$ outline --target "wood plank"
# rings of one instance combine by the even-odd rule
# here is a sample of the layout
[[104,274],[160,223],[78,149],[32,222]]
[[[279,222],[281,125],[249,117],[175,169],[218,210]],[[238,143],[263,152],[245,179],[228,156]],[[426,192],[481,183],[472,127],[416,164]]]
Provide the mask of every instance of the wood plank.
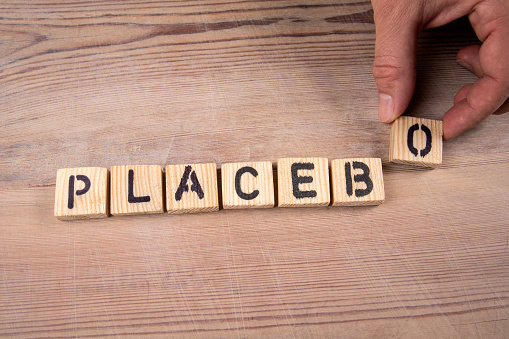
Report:
[[[378,93],[372,74],[375,32],[370,1],[250,1],[164,2],[152,1],[82,2],[57,0],[49,2],[3,0],[0,13],[0,338],[122,337],[179,338],[337,338],[339,333],[346,337],[469,338],[507,338],[509,329],[508,189],[509,185],[509,115],[491,116],[471,131],[443,144],[443,165],[432,171],[389,163],[390,126],[377,121]],[[104,167],[126,164],[154,164],[158,165],[271,161],[292,156],[340,159],[357,157],[382,159],[386,199],[379,207],[284,208],[232,210],[184,215],[155,214],[62,222],[54,218],[55,174],[59,168]],[[456,92],[477,77],[455,63],[458,49],[478,42],[466,17],[449,26],[421,32],[418,44],[416,92],[406,115],[439,120],[452,104]]]

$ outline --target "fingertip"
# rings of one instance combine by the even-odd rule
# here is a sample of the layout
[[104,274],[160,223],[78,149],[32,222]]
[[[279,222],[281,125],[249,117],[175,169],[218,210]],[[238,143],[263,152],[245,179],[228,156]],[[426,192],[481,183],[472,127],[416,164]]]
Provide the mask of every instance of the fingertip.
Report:
[[465,99],[466,99],[468,92],[472,84],[467,84],[460,89],[455,96],[454,101],[455,106],[458,102],[459,102]]
[[481,45],[469,45],[459,50],[456,56],[456,60],[458,64],[480,77],[484,74],[480,64],[479,52]]
[[389,123],[393,121],[394,109],[394,102],[393,97],[389,95],[384,93],[379,93],[379,106],[378,113],[380,122]]

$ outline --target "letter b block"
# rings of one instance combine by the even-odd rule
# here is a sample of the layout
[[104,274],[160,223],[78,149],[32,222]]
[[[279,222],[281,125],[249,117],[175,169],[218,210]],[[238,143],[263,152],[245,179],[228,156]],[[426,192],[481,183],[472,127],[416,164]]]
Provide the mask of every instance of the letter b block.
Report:
[[158,213],[164,213],[163,193],[162,167],[157,165],[133,165],[129,166],[111,166],[111,215],[128,215]]
[[385,198],[381,159],[377,158],[357,158],[355,159],[341,159],[331,161],[332,201],[332,206],[352,206],[377,205],[383,203]]
[[442,163],[443,127],[442,121],[403,116],[394,121],[391,127],[390,144],[390,153],[389,158],[390,162],[408,164],[416,166],[437,167]]
[[283,158],[278,160],[277,164],[278,176],[278,207],[284,207],[328,206],[330,202],[328,158]]
[[247,162],[245,163],[232,163],[222,164],[221,169],[222,186],[223,208],[228,209],[255,208],[270,208],[274,207],[274,186],[272,164],[271,162]]
[[108,171],[106,168],[92,167],[85,167],[83,168],[73,168],[59,169],[57,173],[54,214],[57,219],[64,220],[94,218],[103,218],[108,216]]

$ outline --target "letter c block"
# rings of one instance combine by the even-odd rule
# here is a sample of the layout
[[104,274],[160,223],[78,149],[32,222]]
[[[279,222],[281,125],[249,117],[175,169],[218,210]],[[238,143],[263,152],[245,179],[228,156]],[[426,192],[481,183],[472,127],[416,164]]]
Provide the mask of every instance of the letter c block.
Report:
[[221,165],[222,196],[224,209],[262,208],[270,208],[274,207],[274,185],[272,163],[268,161],[264,162],[225,163]]
[[108,216],[108,186],[109,174],[107,168],[93,167],[84,167],[82,168],[71,168],[59,169],[57,172],[54,213],[55,217],[60,220],[65,220],[95,218],[104,218]]
[[330,202],[329,171],[327,158],[282,158],[277,161],[278,183],[278,207],[309,207],[328,206]]
[[416,166],[433,167],[437,167],[442,163],[443,131],[443,126],[442,121],[436,120],[424,119],[413,117],[405,116],[399,118],[392,123],[390,138],[390,153],[389,158],[390,162],[406,164]]

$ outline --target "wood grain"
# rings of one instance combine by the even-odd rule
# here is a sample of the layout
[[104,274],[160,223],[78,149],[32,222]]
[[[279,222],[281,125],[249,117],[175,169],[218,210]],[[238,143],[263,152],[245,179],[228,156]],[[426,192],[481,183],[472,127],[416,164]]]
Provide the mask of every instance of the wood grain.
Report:
[[[509,338],[509,154],[509,115],[491,116],[475,129],[443,144],[443,165],[432,171],[388,163],[390,127],[377,121],[377,91],[371,72],[374,50],[375,30],[369,1],[139,1],[25,1],[3,0],[0,6],[0,336],[17,338],[110,337],[192,338],[332,338],[343,337],[472,338]],[[180,215],[159,214],[63,222],[54,219],[55,174],[59,168],[104,167],[125,164],[174,164],[273,161],[283,157],[382,158],[386,201],[377,207],[346,207],[228,210],[215,213]],[[425,32],[419,37],[416,92],[407,113],[411,116],[439,120],[452,104],[455,93],[476,77],[455,63],[457,50],[478,41],[465,19],[445,27]]]

